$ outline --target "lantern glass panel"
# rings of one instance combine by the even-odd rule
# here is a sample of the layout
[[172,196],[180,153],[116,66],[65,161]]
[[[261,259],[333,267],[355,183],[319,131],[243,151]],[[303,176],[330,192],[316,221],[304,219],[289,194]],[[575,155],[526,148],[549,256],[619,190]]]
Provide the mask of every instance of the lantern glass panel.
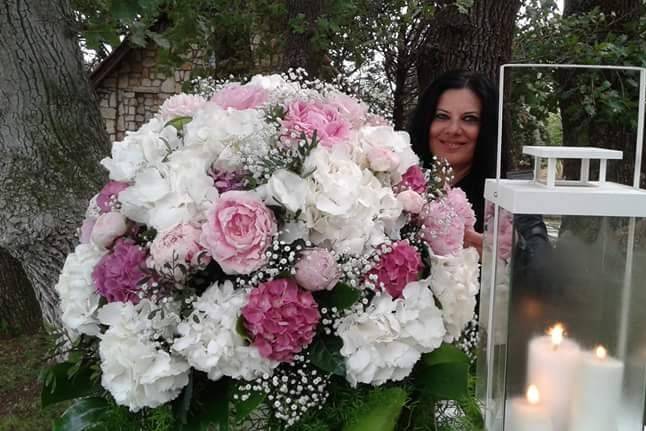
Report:
[[[481,350],[479,365],[479,394],[485,408],[487,431],[511,430],[518,426],[510,423],[512,399],[524,398],[529,385],[536,385],[541,395],[541,405],[548,410],[555,431],[603,430],[634,431],[643,430],[646,350],[646,218],[513,214],[501,207],[497,208],[498,222],[494,229],[495,204],[487,201],[480,314]],[[563,344],[557,344],[546,332],[559,322],[564,329]],[[530,228],[537,219],[543,222],[549,234],[547,243]],[[605,374],[604,366],[609,363],[621,368]],[[589,355],[593,369],[586,375],[585,360]],[[604,422],[603,408],[615,412]],[[568,356],[568,349],[578,349],[578,354]],[[496,249],[494,254],[494,234],[497,229]]]

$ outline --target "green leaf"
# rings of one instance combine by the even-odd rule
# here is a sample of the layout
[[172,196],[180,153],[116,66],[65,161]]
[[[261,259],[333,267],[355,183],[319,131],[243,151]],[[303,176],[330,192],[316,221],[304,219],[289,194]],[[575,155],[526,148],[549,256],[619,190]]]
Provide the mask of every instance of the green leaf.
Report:
[[139,5],[136,1],[128,0],[112,0],[111,7],[112,14],[116,19],[125,20],[130,20],[136,17],[140,10]]
[[245,419],[250,414],[264,401],[267,395],[263,392],[251,392],[250,397],[243,401],[239,398],[236,400],[232,398],[232,403],[234,407],[236,419],[240,421]]
[[343,431],[393,431],[397,423],[397,420],[407,399],[407,394],[405,390],[401,388],[389,388],[379,390],[378,395],[374,397],[362,411],[352,418],[350,422],[344,425]]
[[96,383],[92,378],[92,370],[88,367],[80,366],[80,362],[63,362],[55,365],[44,372],[41,377],[43,383],[43,387],[41,393],[41,404],[43,408],[59,402],[82,397],[96,393],[99,389]]
[[444,345],[432,352],[424,355],[415,370],[415,384],[423,395],[436,400],[458,400],[468,396],[469,361],[466,354],[453,346],[448,345]]
[[205,431],[207,430],[228,431],[229,427],[229,391],[230,379],[224,378],[216,382],[208,381],[207,386],[193,396],[193,402],[188,413],[187,423],[180,425],[179,431]]
[[165,126],[171,126],[177,129],[178,130],[182,130],[185,125],[191,122],[192,118],[193,117],[187,116],[181,116],[183,117],[178,117],[171,120],[166,123]]
[[340,376],[345,376],[345,362],[343,356],[339,353],[343,343],[340,337],[328,335],[318,335],[309,347],[310,357],[312,364],[324,371]]
[[242,315],[238,317],[236,324],[236,332],[247,342],[251,343],[251,337],[244,323],[244,319]]
[[187,418],[193,396],[193,375],[192,371],[189,375],[189,381],[186,387],[182,391],[180,395],[173,403],[173,414],[177,419],[179,424],[187,424]]
[[329,309],[335,307],[338,311],[350,308],[355,303],[356,303],[360,296],[360,291],[344,283],[338,283],[332,291],[321,291],[316,294],[316,300],[320,307],[325,307]]
[[106,399],[98,397],[91,397],[78,400],[67,409],[59,419],[54,422],[53,427],[53,431],[80,431],[91,430],[103,425],[106,426],[106,420],[112,408]]
[[422,360],[427,366],[432,366],[440,364],[453,363],[462,363],[469,364],[469,357],[462,351],[453,345],[447,344],[443,344],[438,348],[431,352],[423,355]]

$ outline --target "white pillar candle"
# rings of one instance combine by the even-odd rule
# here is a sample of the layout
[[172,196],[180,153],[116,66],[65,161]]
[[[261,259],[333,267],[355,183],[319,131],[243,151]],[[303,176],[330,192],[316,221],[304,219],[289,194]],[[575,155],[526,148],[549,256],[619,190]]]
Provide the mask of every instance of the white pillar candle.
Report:
[[528,381],[534,384],[540,388],[542,398],[552,416],[552,423],[555,431],[568,431],[568,422],[570,414],[570,406],[577,366],[579,361],[580,351],[578,344],[563,337],[564,333],[563,328],[560,324],[549,330],[550,335],[537,337],[529,342]]
[[553,431],[550,414],[545,405],[541,403],[539,391],[535,385],[530,385],[527,392],[527,397],[516,397],[512,398],[508,405],[507,420],[507,424],[504,430],[523,431]]
[[624,370],[624,363],[614,358],[608,357],[606,349],[600,346],[593,352],[586,352],[582,353],[572,401],[572,405],[570,425],[570,431],[616,431]]

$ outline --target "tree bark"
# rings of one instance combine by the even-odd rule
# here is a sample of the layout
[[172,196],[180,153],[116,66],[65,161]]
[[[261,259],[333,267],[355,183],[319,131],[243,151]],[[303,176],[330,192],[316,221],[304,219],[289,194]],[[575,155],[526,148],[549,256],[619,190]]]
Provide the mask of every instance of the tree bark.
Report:
[[[292,68],[302,68],[306,70],[311,77],[319,77],[323,65],[324,53],[314,44],[313,37],[315,30],[316,22],[323,12],[323,0],[285,0],[287,12],[287,30],[284,48],[282,65],[283,71]],[[293,28],[293,24],[302,19],[304,26],[303,31],[297,31]]]
[[26,275],[22,269],[21,264],[4,251],[0,250],[0,334],[7,334],[11,336],[36,333],[42,326],[42,319],[39,305]]
[[76,228],[80,225],[88,200],[105,181],[106,175],[97,162],[109,152],[109,144],[102,119],[82,65],[80,52],[72,26],[73,22],[68,0],[5,0],[0,6],[0,56],[3,62],[0,78],[0,98],[3,102],[0,108],[0,247],[20,262],[40,304],[45,323],[60,327],[56,295],[53,289],[66,256],[74,248]]
[[449,70],[462,69],[479,72],[493,79],[497,79],[499,66],[510,61],[515,19],[521,4],[520,0],[475,0],[467,14],[460,12],[453,4],[454,0],[443,0],[430,21],[429,35],[426,43],[419,53],[417,72],[420,89],[423,89],[439,75]]

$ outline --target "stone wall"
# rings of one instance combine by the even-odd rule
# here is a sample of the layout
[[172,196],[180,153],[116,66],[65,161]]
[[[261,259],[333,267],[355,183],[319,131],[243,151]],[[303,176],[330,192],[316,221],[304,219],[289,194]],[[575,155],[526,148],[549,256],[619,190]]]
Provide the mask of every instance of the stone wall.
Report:
[[103,118],[111,141],[122,140],[126,130],[135,130],[154,116],[165,99],[181,91],[183,82],[190,80],[191,71],[193,67],[191,63],[185,63],[171,76],[156,71],[158,52],[156,48],[132,48],[106,78],[99,82],[95,89]]

